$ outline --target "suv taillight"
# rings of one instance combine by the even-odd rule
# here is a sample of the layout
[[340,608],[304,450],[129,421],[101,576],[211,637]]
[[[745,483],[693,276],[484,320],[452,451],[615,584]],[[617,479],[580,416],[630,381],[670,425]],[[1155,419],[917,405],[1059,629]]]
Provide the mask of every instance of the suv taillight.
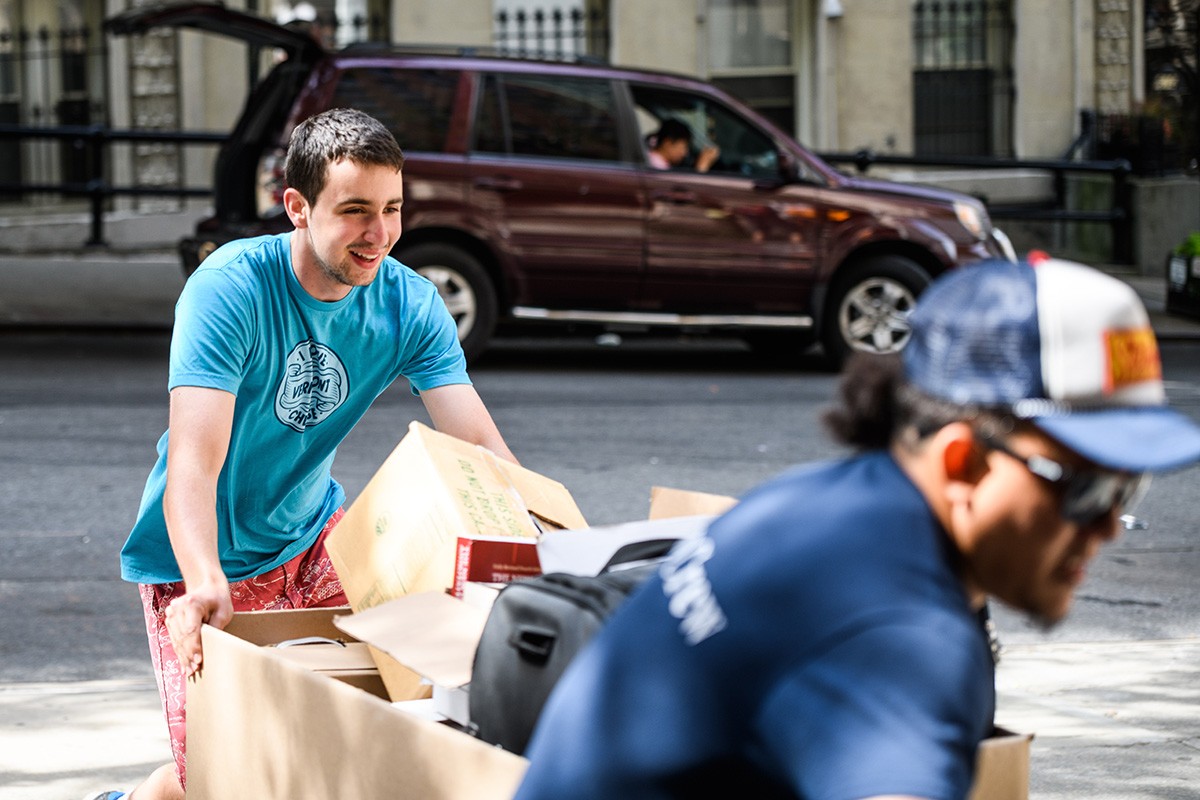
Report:
[[256,188],[256,210],[259,218],[276,215],[282,205],[285,186],[283,170],[286,152],[282,147],[276,147],[266,152],[260,160],[257,173]]

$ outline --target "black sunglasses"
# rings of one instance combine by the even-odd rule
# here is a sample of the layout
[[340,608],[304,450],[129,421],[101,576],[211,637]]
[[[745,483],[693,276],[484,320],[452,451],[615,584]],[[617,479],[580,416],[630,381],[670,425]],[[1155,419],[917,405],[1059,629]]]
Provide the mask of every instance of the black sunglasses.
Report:
[[977,431],[976,439],[990,449],[1008,456],[1022,463],[1029,472],[1053,485],[1061,493],[1060,514],[1066,520],[1081,525],[1091,523],[1115,509],[1129,510],[1140,500],[1149,484],[1150,478],[1147,473],[1126,473],[1099,469],[1093,470],[1074,469],[1042,455],[1023,456],[1015,452],[999,438]]

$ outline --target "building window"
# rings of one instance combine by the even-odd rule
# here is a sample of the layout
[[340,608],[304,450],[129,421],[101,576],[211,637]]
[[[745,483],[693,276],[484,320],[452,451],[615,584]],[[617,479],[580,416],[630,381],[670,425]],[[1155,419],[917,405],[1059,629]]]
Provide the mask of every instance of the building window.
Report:
[[792,3],[787,0],[708,0],[707,41],[709,77],[712,82],[765,116],[789,134],[795,133],[795,71],[793,67],[793,34]]
[[608,1],[602,0],[495,0],[493,41],[497,49],[505,55],[563,60],[574,60],[585,57],[607,60],[609,53]]
[[792,62],[790,4],[784,0],[709,0],[708,29],[709,63],[713,71],[744,68],[789,67]]
[[273,7],[273,15],[276,22],[284,26],[309,33],[328,49],[336,49],[353,43],[371,41],[387,41],[389,37],[386,26],[387,6],[385,0],[277,0]]
[[1012,156],[1012,119],[1013,85],[1011,61],[1013,28],[1011,0],[959,0],[955,2],[916,0],[913,7],[914,71],[914,148],[917,155],[938,156],[965,155]]

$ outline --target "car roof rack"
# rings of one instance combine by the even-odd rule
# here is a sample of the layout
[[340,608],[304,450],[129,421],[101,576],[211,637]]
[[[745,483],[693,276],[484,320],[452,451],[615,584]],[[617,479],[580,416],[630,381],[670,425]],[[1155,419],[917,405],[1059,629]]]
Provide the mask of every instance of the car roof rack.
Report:
[[470,58],[487,58],[603,66],[611,66],[606,58],[585,54],[560,54],[550,51],[522,51],[491,46],[440,44],[402,44],[383,42],[353,42],[340,49],[340,53],[348,55],[373,55],[380,54],[448,56]]

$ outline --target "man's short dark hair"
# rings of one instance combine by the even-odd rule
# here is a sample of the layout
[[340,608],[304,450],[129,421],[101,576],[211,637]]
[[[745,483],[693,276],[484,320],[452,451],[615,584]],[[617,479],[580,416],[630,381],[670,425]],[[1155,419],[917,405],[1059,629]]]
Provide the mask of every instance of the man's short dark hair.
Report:
[[367,114],[353,109],[338,108],[326,111],[309,118],[297,125],[291,136],[284,171],[286,185],[300,192],[309,203],[314,204],[325,185],[329,165],[345,159],[361,165],[390,167],[400,172],[404,164],[403,153],[391,132],[379,121]]
[[689,127],[678,119],[672,118],[664,119],[655,135],[655,139],[656,143],[660,144],[665,141],[673,141],[684,140],[690,143],[692,138],[692,133]]

